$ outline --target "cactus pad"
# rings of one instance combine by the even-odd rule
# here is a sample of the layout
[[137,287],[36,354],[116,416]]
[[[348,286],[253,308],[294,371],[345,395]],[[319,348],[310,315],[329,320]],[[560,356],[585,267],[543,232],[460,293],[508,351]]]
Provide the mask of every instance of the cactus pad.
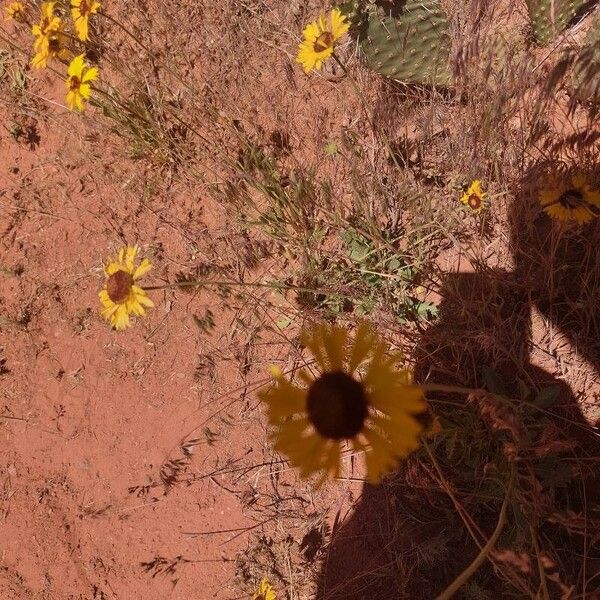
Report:
[[543,45],[547,43],[566,28],[581,8],[586,5],[590,4],[589,0],[528,0],[527,2],[534,35],[537,42]]
[[582,100],[586,100],[600,103],[600,9],[599,7],[584,41],[584,45],[579,52],[574,64],[574,75],[573,79],[575,96]]
[[359,35],[359,45],[370,68],[383,75],[406,83],[435,85],[443,87],[449,86],[451,81],[449,62],[451,43],[446,15],[438,0],[406,0],[400,8],[386,9],[373,5],[367,10],[365,26]]

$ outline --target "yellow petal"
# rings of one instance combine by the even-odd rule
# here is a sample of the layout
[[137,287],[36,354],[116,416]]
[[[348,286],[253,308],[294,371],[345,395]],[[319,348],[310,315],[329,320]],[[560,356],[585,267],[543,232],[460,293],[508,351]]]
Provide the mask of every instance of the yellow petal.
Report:
[[82,83],[87,83],[96,80],[99,72],[97,67],[93,67],[88,69],[85,73],[82,78]]
[[66,73],[70,76],[77,76],[80,80],[84,64],[84,54],[80,54],[74,58],[69,65]]
[[112,321],[113,326],[118,330],[122,330],[129,326],[129,315],[126,308],[125,304],[119,304],[113,316]]
[[133,273],[134,267],[134,262],[139,250],[137,246],[128,246],[125,251],[124,256],[124,262],[129,270],[130,273]]
[[328,360],[330,371],[339,371],[343,370],[345,357],[345,351],[348,335],[346,330],[338,326],[334,326],[328,329],[324,328],[322,331],[322,337]]
[[300,340],[303,345],[308,348],[314,357],[321,371],[326,371],[327,367],[322,347],[321,336],[321,326],[313,326],[312,328],[303,330],[300,334]]
[[151,262],[146,258],[144,258],[139,265],[135,270],[133,274],[133,279],[136,280],[142,277],[150,270],[151,270],[152,266]]
[[106,289],[104,289],[99,292],[99,298],[104,307],[108,307],[113,305],[114,304],[112,300],[110,298]]
[[132,287],[132,291],[134,294],[137,301],[141,304],[147,307],[154,307],[154,303],[147,295],[145,291],[137,286],[133,285]]
[[365,359],[373,346],[374,336],[371,327],[366,323],[362,321],[355,335],[354,342],[351,349],[348,368],[351,375]]
[[259,398],[266,404],[270,423],[276,424],[284,419],[305,411],[306,409],[306,390],[295,386],[283,379],[281,381],[270,387],[258,393]]

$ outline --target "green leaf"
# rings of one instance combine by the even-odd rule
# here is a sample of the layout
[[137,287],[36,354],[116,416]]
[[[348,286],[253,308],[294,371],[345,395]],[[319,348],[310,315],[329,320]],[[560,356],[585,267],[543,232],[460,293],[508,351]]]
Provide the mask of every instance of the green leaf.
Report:
[[402,266],[403,264],[401,260],[395,257],[389,260],[387,264],[387,269],[392,272],[395,271],[399,270]]
[[537,395],[533,401],[534,404],[540,408],[547,409],[554,405],[560,396],[561,388],[559,385],[555,384],[542,389]]
[[482,378],[485,386],[491,393],[502,396],[507,396],[505,383],[499,374],[488,366],[483,366],[481,369]]
[[525,400],[531,395],[531,391],[529,387],[526,385],[522,379],[518,378],[519,390],[520,398],[521,400]]
[[336,142],[331,140],[325,145],[325,154],[328,156],[335,156],[338,152],[338,148]]
[[292,318],[288,317],[282,317],[284,318],[280,318],[276,323],[276,326],[281,330],[286,329],[292,322]]
[[342,232],[340,236],[347,246],[349,258],[354,261],[359,263],[364,261],[372,250],[371,246],[365,238],[352,229],[347,229]]
[[417,314],[421,317],[425,318],[430,317],[435,318],[438,314],[438,307],[433,303],[424,301],[418,303],[416,308],[417,310]]

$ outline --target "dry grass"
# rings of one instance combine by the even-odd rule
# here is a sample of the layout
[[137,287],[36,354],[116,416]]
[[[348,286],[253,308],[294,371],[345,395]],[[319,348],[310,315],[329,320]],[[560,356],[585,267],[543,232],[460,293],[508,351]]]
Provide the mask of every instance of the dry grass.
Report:
[[[350,37],[342,51],[352,75],[333,72],[306,78],[291,62],[299,29],[318,8],[317,4],[232,0],[221,3],[167,2],[151,9],[140,0],[107,9],[112,18],[100,20],[101,43],[93,47],[103,68],[103,93],[96,97],[95,126],[125,140],[119,151],[137,168],[158,168],[157,188],[210,195],[222,205],[226,223],[218,230],[198,231],[183,219],[169,224],[189,241],[190,260],[176,282],[210,279],[239,326],[226,350],[241,372],[244,388],[213,399],[215,417],[184,436],[150,483],[130,488],[139,497],[209,478],[231,491],[256,526],[243,531],[208,532],[212,535],[247,536],[248,549],[236,562],[240,593],[247,593],[265,573],[286,598],[305,598],[433,598],[470,562],[492,533],[510,480],[507,519],[496,548],[462,591],[463,598],[593,598],[598,592],[598,537],[600,533],[597,488],[598,434],[592,427],[598,406],[583,414],[579,396],[593,393],[588,383],[600,369],[598,297],[600,293],[599,228],[597,220],[582,228],[563,226],[541,216],[536,192],[549,175],[581,170],[600,185],[597,106],[570,102],[561,53],[532,48],[524,9],[451,2],[456,89],[448,93],[387,82],[363,68]],[[292,368],[302,361],[296,333],[304,321],[317,318],[353,324],[360,318],[372,319],[415,367],[419,382],[460,385],[478,390],[467,396],[439,392],[429,395],[433,410],[440,418],[444,430],[382,486],[359,491],[352,477],[315,495],[267,448],[244,457],[230,456],[201,475],[193,468],[195,446],[219,444],[227,437],[233,418],[256,422],[259,413],[251,393],[266,381],[263,368],[273,360]],[[39,94],[30,91],[19,42],[0,58],[1,85],[14,114],[8,128],[15,141],[35,146],[35,118],[50,119]],[[462,188],[475,178],[484,180],[490,208],[479,216],[468,214],[458,201]],[[153,577],[193,569],[192,559],[159,557],[143,566]],[[199,308],[194,321],[209,339],[215,315]],[[210,377],[213,352],[199,358],[198,378]],[[354,508],[353,514],[335,515],[331,499]],[[353,77],[365,98],[356,97],[348,77]],[[125,25],[133,34],[127,36],[111,19]],[[574,359],[587,373],[570,371]],[[558,351],[554,342],[559,332],[565,342]],[[198,244],[199,234],[207,236],[211,244]],[[149,200],[139,210],[153,210]]]

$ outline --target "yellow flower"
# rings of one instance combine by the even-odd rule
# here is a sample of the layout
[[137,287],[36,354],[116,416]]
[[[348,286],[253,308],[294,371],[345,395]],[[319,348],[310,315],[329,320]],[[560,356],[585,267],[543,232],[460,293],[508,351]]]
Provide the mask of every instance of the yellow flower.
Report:
[[11,3],[5,7],[5,20],[15,20],[19,22],[24,22],[26,17],[25,12],[25,8],[24,3],[17,1]]
[[304,40],[299,45],[296,62],[303,66],[305,73],[309,73],[312,69],[320,69],[324,61],[332,55],[335,42],[347,32],[350,26],[346,21],[346,16],[341,13],[339,9],[335,8],[331,11],[330,18],[330,22],[326,22],[326,16],[322,13],[318,20],[308,24],[303,31]]
[[80,40],[85,41],[89,39],[89,16],[96,13],[100,7],[100,3],[95,0],[71,0],[71,13],[74,23],[75,30]]
[[106,284],[104,289],[99,292],[99,297],[103,307],[101,314],[116,330],[122,330],[131,325],[129,315],[145,316],[145,307],[153,307],[154,303],[147,297],[146,292],[134,283],[150,270],[152,266],[149,260],[144,258],[139,265],[135,267],[135,260],[139,250],[137,246],[122,247],[117,258],[105,266]]
[[[348,333],[340,327],[319,325],[302,332],[301,340],[314,356],[321,372],[315,379],[303,369],[298,373],[306,386],[299,387],[286,380],[279,369],[272,368],[275,384],[259,393],[259,398],[266,403],[268,420],[273,429],[274,450],[286,455],[292,464],[299,468],[302,477],[307,477],[314,473],[321,473],[319,484],[329,475],[338,477],[340,472],[341,443],[349,442],[356,452],[365,451],[367,478],[372,482],[378,482],[384,474],[394,469],[399,459],[405,457],[418,446],[423,427],[415,417],[426,410],[421,387],[412,384],[410,372],[406,370],[396,370],[395,366],[401,358],[399,354],[387,354],[388,347],[365,323],[357,331],[354,342],[348,345]],[[363,377],[357,375],[357,369],[364,364]]]
[[263,578],[259,585],[258,589],[253,595],[251,600],[276,600],[276,595],[274,590],[266,578]]
[[65,43],[66,37],[62,31],[63,27],[61,19],[54,15],[54,8],[55,2],[44,2],[41,7],[41,19],[39,24],[32,27],[32,34],[37,37],[34,42],[34,56],[32,60],[32,65],[36,68],[46,68],[48,58],[53,57],[66,58],[66,52]]
[[98,69],[95,67],[90,68],[85,65],[84,60],[84,54],[80,54],[72,60],[68,67],[66,80],[67,94],[66,96],[67,106],[72,110],[76,109],[82,111],[84,107],[84,100],[90,99],[91,93],[90,83],[98,78]]
[[485,199],[486,193],[482,192],[481,187],[481,180],[474,180],[460,199],[461,203],[470,208],[474,213],[480,213],[485,207]]
[[553,218],[561,220],[574,220],[581,225],[600,215],[600,190],[592,190],[585,177],[581,174],[575,174],[566,182],[555,182],[552,188],[540,190],[539,200],[545,212]]

